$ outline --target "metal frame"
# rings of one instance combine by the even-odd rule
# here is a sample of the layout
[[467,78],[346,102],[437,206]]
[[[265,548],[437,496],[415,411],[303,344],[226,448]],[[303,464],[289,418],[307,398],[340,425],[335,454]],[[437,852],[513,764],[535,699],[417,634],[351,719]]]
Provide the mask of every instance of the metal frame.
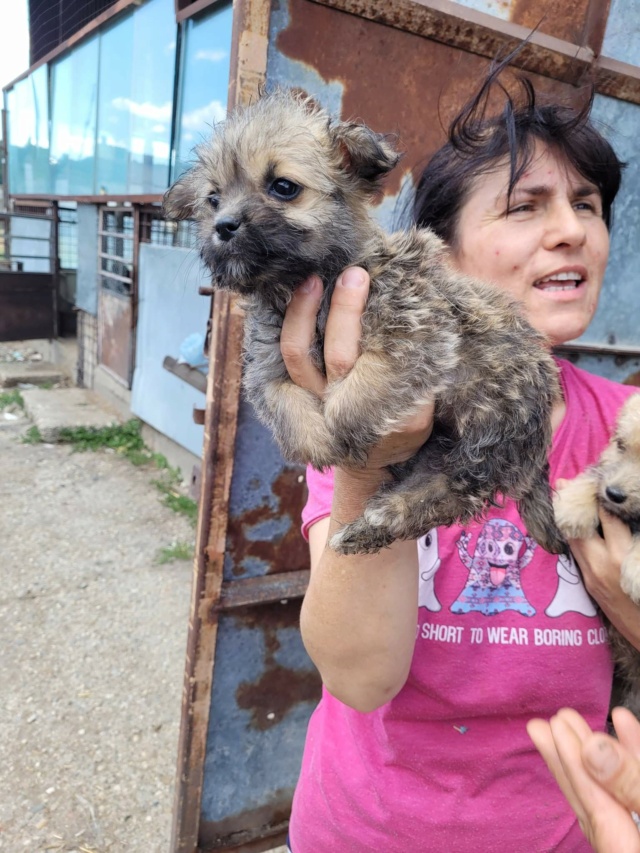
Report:
[[[184,683],[171,849],[175,853],[194,853],[198,848],[204,767],[219,611],[223,605],[223,569],[241,378],[241,356],[243,315],[235,299],[227,293],[217,292],[212,299],[209,342],[210,366],[207,389],[200,504]],[[270,0],[234,0],[229,98],[230,107],[248,102],[256,96],[266,77]],[[264,839],[257,839],[254,850],[265,849]],[[280,838],[271,838],[266,847],[275,845]],[[251,845],[242,847],[248,851]]]

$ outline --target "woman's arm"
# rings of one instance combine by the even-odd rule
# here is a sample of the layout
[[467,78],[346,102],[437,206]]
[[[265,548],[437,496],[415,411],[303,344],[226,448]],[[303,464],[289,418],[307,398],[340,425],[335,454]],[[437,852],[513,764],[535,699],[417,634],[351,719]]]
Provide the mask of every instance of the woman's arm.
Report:
[[[355,519],[386,477],[387,465],[410,458],[427,439],[433,423],[433,407],[427,407],[402,430],[387,437],[370,453],[366,468],[355,470],[336,468],[334,476],[334,493],[331,517],[315,524],[310,531],[312,572],[301,615],[302,639],[328,690],[341,701],[360,711],[370,711],[389,701],[402,687],[407,678],[415,641],[418,599],[418,571],[416,542],[398,542],[374,555],[340,556],[326,546],[327,537],[342,524]],[[296,291],[286,315],[281,338],[282,354],[291,377],[297,384],[322,396],[326,383],[349,372],[359,355],[360,319],[366,302],[369,280],[365,272],[354,268],[344,272],[335,288],[325,334],[325,359],[327,379],[314,366],[309,357],[322,290],[319,282],[312,279]]]

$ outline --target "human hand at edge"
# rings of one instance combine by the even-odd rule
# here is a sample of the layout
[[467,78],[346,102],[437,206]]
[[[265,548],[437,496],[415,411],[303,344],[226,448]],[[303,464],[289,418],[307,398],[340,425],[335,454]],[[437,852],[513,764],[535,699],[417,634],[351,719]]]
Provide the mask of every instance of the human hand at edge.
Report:
[[640,853],[640,834],[630,811],[640,812],[640,724],[627,708],[615,708],[611,714],[619,741],[603,733],[593,733],[588,724],[574,709],[561,709],[549,722],[535,718],[527,724],[528,734],[549,768],[574,812],[587,839],[597,853]]

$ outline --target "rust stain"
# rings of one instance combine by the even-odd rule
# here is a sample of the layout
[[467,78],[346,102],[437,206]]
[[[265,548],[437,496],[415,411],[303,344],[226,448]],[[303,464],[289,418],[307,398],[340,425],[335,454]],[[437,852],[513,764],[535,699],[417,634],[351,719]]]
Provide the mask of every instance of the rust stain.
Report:
[[514,0],[511,10],[511,20],[515,23],[532,29],[537,28],[542,32],[571,43],[581,45],[587,19],[587,14],[589,7],[589,0],[539,0]]
[[[234,577],[245,575],[244,561],[248,558],[256,558],[268,564],[268,572],[294,571],[308,568],[309,562],[308,547],[300,532],[300,515],[305,500],[306,488],[304,478],[299,482],[304,470],[297,468],[285,468],[272,484],[272,493],[277,500],[277,508],[265,505],[248,510],[241,515],[230,518],[227,533],[227,551],[232,560]],[[291,523],[285,534],[267,539],[250,539],[247,535],[248,530],[261,523],[283,518],[288,517]]]
[[[386,184],[386,194],[398,194],[403,174],[409,171],[417,175],[429,158],[446,140],[445,129],[464,103],[474,92],[490,65],[489,59],[392,27],[304,0],[289,0],[290,24],[277,38],[277,48],[288,57],[311,66],[327,81],[339,81],[343,84],[342,117],[360,119],[379,132],[396,133],[405,156],[400,167],[392,172]],[[584,96],[571,85],[530,73],[529,77],[542,97],[552,94],[554,99],[570,104],[576,103]],[[587,0],[569,0],[570,4],[586,5]],[[583,13],[578,26],[580,32],[585,22]],[[552,7],[550,0],[543,0],[546,6]]]
[[251,711],[251,726],[260,731],[265,731],[280,723],[289,710],[301,702],[315,702],[319,699],[318,676],[311,671],[295,670],[276,665],[264,672],[257,683],[243,682],[236,691],[236,700],[239,707]]
[[275,661],[275,656],[281,646],[278,634],[280,630],[298,627],[301,601],[290,601],[286,605],[280,604],[243,609],[233,615],[239,627],[262,630],[264,640],[264,671],[257,682],[241,682],[236,691],[236,701],[239,707],[251,713],[251,726],[262,732],[279,724],[288,712],[300,702],[317,702],[321,694],[320,677],[314,669],[297,670],[285,667]]

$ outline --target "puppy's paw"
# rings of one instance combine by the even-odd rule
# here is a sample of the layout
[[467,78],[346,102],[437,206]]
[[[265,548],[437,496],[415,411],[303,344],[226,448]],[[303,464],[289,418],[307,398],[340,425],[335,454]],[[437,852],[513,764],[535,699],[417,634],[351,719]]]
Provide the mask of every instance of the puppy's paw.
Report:
[[362,518],[361,518],[342,527],[331,537],[329,544],[333,551],[345,555],[368,554],[376,553],[393,543],[394,538],[389,532],[371,526]]
[[598,527],[599,523],[598,508],[596,498],[596,487],[593,479],[586,475],[580,475],[555,494],[553,501],[554,512],[556,523],[562,535],[568,539],[581,539],[590,536]]

